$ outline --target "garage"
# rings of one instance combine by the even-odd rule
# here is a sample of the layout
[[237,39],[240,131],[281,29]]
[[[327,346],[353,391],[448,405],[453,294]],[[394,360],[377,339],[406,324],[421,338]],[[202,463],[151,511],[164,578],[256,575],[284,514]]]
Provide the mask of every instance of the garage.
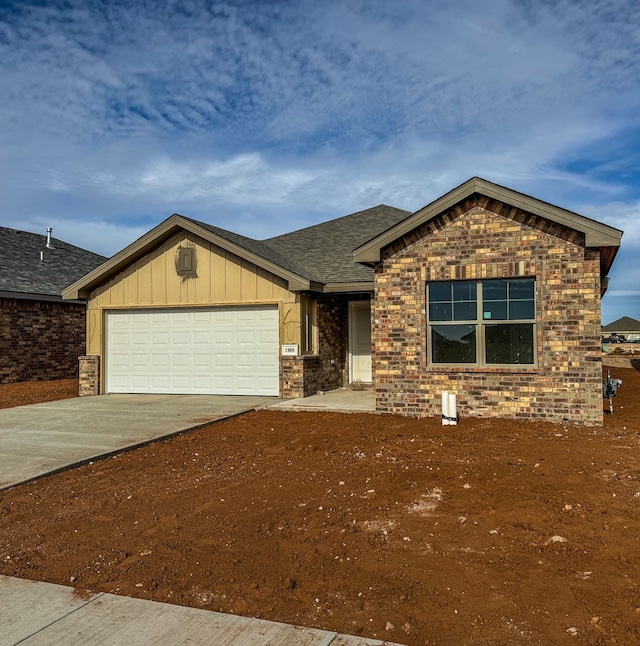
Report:
[[107,341],[105,371],[107,393],[206,394],[279,396],[278,306],[253,306],[245,306],[118,310],[107,311],[105,320]]

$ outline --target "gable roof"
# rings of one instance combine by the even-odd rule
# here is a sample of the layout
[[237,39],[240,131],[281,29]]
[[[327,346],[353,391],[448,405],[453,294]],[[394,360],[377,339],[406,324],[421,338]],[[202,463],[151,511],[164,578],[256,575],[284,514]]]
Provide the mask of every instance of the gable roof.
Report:
[[356,261],[364,263],[373,263],[379,261],[382,248],[475,194],[491,198],[578,231],[584,233],[586,246],[603,250],[603,269],[606,276],[620,245],[622,231],[578,214],[477,177],[473,177],[456,188],[427,205],[396,225],[369,240],[353,251]]
[[371,235],[385,230],[412,215],[408,211],[385,205],[379,205],[374,207],[289,233],[271,238],[264,241],[270,248],[304,266],[317,281],[325,284],[325,291],[334,291],[340,283],[347,289],[354,283],[373,282],[373,269],[355,262],[353,250],[371,237]]
[[602,330],[608,332],[640,332],[640,321],[637,320],[630,317],[625,316],[614,321],[603,327]]
[[273,251],[264,246],[262,242],[176,214],[174,214],[113,256],[102,265],[82,277],[63,291],[63,298],[73,299],[88,298],[92,289],[140,258],[180,230],[188,231],[256,265],[288,281],[289,288],[293,290],[311,289],[312,281],[304,272],[283,259]]
[[284,235],[264,240],[257,240],[177,214],[171,216],[101,265],[69,286],[63,293],[64,298],[88,298],[91,290],[117,272],[135,261],[182,228],[288,281],[290,290],[342,291],[347,290],[368,290],[373,288],[373,269],[355,263],[352,250],[375,233],[384,230],[411,214],[409,212],[383,205],[372,208]]
[[[47,236],[5,227],[0,227],[0,295],[23,298],[60,299],[63,288],[104,262],[107,258],[52,237],[50,249],[46,247]],[[39,259],[42,250],[43,260]]]

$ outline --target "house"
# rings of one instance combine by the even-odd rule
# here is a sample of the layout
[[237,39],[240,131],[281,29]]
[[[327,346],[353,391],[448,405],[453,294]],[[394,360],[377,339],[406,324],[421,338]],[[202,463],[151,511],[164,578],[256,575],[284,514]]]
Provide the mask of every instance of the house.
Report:
[[52,239],[49,231],[47,236],[0,226],[0,383],[67,378],[78,377],[78,353],[83,354],[85,345],[85,301],[63,301],[61,294],[63,288],[103,262],[106,258],[56,239]]
[[600,323],[600,298],[606,289],[608,273],[619,247],[622,231],[479,178],[473,178],[414,213],[382,205],[261,242],[175,214],[65,290],[64,298],[88,300],[87,355],[81,359],[81,387],[85,394],[111,392],[216,393],[298,397],[356,382],[372,383],[378,411],[416,415],[439,415],[441,391],[456,392],[461,415],[580,421],[592,424],[602,423]]
[[602,327],[602,333],[606,335],[616,334],[624,336],[625,338],[630,334],[636,335],[640,333],[640,321],[630,317],[624,316]]

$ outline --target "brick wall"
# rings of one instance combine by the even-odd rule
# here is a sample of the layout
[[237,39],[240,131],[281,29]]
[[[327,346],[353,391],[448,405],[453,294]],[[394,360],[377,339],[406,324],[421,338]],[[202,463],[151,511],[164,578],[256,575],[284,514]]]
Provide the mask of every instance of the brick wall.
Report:
[[22,381],[73,378],[78,376],[78,356],[85,353],[85,304],[78,304],[5,298],[0,298],[0,383],[9,383]]
[[[443,390],[457,393],[460,416],[509,417],[602,424],[600,326],[600,280],[598,251],[585,250],[583,235],[496,201],[476,196],[467,200],[384,249],[375,274],[376,299],[373,304],[374,380],[378,410],[413,415],[440,416],[440,395]],[[536,277],[537,367],[468,368],[429,366],[427,361],[426,333],[426,283],[437,280],[474,280],[525,276]]]
[[297,356],[282,356],[280,362],[280,379],[281,397],[286,398],[296,398],[308,396],[315,394],[320,390],[318,379],[320,372],[319,367],[320,363],[318,355],[299,355]]

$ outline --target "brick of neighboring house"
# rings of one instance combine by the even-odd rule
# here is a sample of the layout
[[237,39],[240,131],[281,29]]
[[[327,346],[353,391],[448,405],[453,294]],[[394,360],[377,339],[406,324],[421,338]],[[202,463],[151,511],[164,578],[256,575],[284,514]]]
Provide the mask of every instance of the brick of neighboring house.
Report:
[[[473,417],[504,417],[602,424],[600,321],[600,271],[598,251],[585,249],[583,234],[488,198],[472,197],[385,248],[375,273],[376,298],[373,304],[374,385],[378,410],[411,415],[440,416],[442,390],[457,393],[459,415]],[[509,277],[536,277],[537,367],[482,368],[427,365],[426,286],[428,282],[442,280],[476,280]]]
[[81,304],[6,298],[0,298],[0,383],[11,383],[25,381],[73,378],[78,376],[78,356],[85,353],[85,305]]

